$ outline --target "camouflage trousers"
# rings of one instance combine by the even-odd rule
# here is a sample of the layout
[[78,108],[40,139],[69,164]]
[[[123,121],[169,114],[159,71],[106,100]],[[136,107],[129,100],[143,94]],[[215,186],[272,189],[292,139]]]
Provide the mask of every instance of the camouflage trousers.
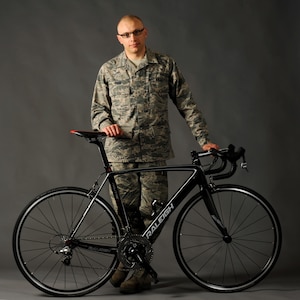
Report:
[[[129,221],[135,233],[141,233],[151,222],[153,218],[152,214],[153,212],[152,202],[155,200],[165,204],[168,199],[168,185],[167,172],[163,171],[158,171],[156,172],[144,172],[125,174],[115,176],[116,183],[118,187],[121,199],[123,203],[129,219]],[[112,170],[117,171],[127,169],[150,167],[165,166],[167,162],[163,161],[157,161],[159,162],[143,163],[111,163]],[[115,209],[117,212],[116,203],[112,192],[110,188],[110,196]]]

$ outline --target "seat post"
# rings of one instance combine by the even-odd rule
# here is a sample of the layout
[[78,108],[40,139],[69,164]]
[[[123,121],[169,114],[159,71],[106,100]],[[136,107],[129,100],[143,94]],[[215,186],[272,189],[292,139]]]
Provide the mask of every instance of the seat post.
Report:
[[111,172],[111,168],[105,151],[103,143],[98,139],[97,139],[91,143],[95,143],[97,145],[100,155],[102,159],[102,160],[106,173],[110,173]]

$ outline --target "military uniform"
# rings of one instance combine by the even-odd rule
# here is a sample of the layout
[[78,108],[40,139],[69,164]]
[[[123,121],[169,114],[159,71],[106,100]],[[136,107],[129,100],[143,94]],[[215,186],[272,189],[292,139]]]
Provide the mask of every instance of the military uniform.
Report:
[[[168,100],[171,99],[180,113],[184,117],[194,136],[201,146],[208,142],[208,132],[205,121],[193,100],[191,92],[184,78],[173,59],[168,56],[157,53],[147,49],[145,59],[136,67],[126,56],[125,51],[108,61],[100,68],[95,85],[92,102],[91,113],[92,129],[99,130],[113,124],[118,124],[124,132],[123,137],[107,138],[105,144],[108,159],[112,164],[114,170],[139,166],[156,165],[164,165],[166,160],[174,157],[171,143],[168,116]],[[144,175],[149,177],[143,180],[148,183],[147,187],[136,190],[133,196],[132,186],[139,185],[140,181],[139,175],[134,176],[128,175],[126,180],[119,178],[117,183],[122,187],[121,196],[126,205],[140,207],[142,214],[147,218],[151,210],[151,201],[156,198],[153,191],[161,195],[159,201],[165,201],[167,186],[166,174],[160,174],[154,175],[150,173]],[[165,182],[158,190],[156,182]],[[149,182],[154,182],[152,188]],[[144,199],[141,205],[141,197]],[[140,196],[143,192],[144,197]]]

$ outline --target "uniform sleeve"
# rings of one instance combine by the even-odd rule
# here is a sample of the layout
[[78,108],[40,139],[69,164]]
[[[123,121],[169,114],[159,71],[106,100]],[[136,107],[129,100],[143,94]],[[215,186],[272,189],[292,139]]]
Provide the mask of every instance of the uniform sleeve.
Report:
[[111,101],[108,90],[108,85],[105,79],[105,67],[101,67],[97,76],[96,82],[94,88],[91,107],[91,123],[93,130],[99,130],[114,123],[111,116]]
[[195,137],[201,147],[209,141],[207,125],[204,117],[193,99],[191,91],[182,74],[173,60],[171,64],[170,81],[169,83],[170,87],[170,91],[169,95],[182,117],[183,117],[190,128],[194,137]]

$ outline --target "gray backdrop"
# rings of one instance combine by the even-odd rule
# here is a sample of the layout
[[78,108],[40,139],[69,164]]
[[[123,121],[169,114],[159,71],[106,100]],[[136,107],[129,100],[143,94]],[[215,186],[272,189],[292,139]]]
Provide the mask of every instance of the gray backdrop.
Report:
[[[11,239],[14,222],[25,204],[38,194],[53,187],[64,185],[77,185],[88,188],[98,174],[100,165],[95,148],[84,141],[69,134],[69,129],[90,129],[90,103],[96,75],[101,64],[122,50],[115,37],[115,25],[123,14],[136,14],[142,17],[149,31],[148,47],[173,56],[189,82],[196,100],[208,120],[212,140],[225,147],[230,143],[244,146],[247,150],[250,173],[240,171],[229,181],[244,184],[255,189],[267,198],[277,211],[281,221],[283,232],[283,247],[276,271],[285,274],[296,272],[299,268],[299,213],[300,203],[298,195],[299,143],[299,42],[300,30],[299,25],[300,1],[252,0],[155,0],[149,1],[83,0],[0,0],[0,31],[1,43],[0,54],[1,148],[1,177],[0,228],[1,244],[0,269],[15,268],[11,247]],[[197,147],[187,127],[175,110],[170,106],[173,145],[177,157],[169,163],[189,163],[189,152]],[[158,263],[171,255],[165,248],[171,246],[167,233],[173,228],[170,221],[163,235],[157,242],[157,247],[163,246],[163,251],[156,253]]]

